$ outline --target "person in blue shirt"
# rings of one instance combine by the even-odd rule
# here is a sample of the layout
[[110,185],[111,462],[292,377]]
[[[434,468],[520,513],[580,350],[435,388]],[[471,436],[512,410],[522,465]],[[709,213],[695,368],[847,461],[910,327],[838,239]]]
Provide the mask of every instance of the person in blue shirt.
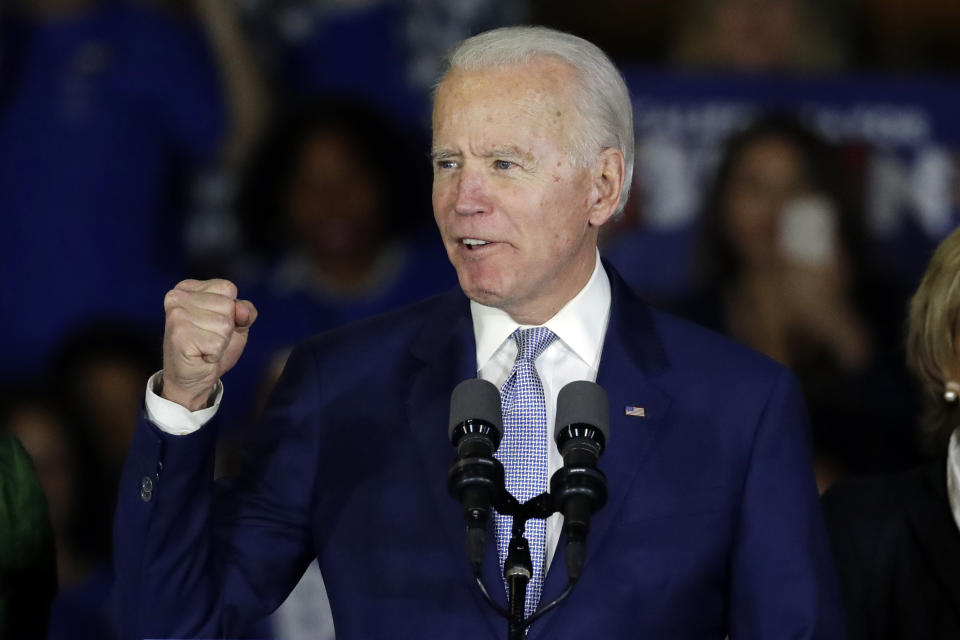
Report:
[[177,221],[177,187],[188,169],[216,161],[224,130],[224,113],[216,64],[200,30],[193,23],[151,7],[112,1],[74,0],[33,0],[8,6],[3,21],[0,110],[0,306],[6,310],[0,323],[0,380],[13,380],[39,373],[65,330],[95,315],[118,315],[148,324],[154,315],[154,294],[164,291],[164,282],[184,272],[183,225]]

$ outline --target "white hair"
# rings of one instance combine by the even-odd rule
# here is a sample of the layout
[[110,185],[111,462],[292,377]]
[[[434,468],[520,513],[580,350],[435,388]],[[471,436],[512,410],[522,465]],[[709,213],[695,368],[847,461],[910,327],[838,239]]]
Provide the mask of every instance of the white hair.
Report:
[[581,120],[573,135],[571,154],[575,163],[582,167],[591,166],[598,153],[609,148],[619,149],[624,158],[624,181],[616,213],[622,211],[628,199],[634,166],[635,146],[632,105],[626,85],[620,73],[605,53],[595,45],[574,35],[539,26],[514,26],[490,30],[464,40],[448,54],[443,70],[434,88],[434,93],[451,70],[476,71],[506,66],[527,64],[543,57],[557,58],[572,67],[579,82],[573,93],[574,106]]

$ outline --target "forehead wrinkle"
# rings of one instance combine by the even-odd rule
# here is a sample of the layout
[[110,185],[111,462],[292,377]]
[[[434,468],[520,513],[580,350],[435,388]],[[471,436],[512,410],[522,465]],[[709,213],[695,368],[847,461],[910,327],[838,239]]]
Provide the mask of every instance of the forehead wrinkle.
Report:
[[[432,116],[434,138],[439,133],[438,107],[444,103],[448,125],[463,118],[469,118],[469,112],[478,105],[465,102],[452,109],[451,101],[462,100],[477,87],[486,87],[487,96],[501,103],[488,106],[487,121],[509,112],[521,114],[533,125],[523,133],[535,139],[548,140],[572,159],[576,154],[577,136],[581,115],[574,95],[577,82],[576,70],[566,63],[551,57],[543,57],[526,63],[474,70],[453,69],[437,88]],[[497,148],[498,141],[485,140],[481,132],[479,139],[470,143],[470,152],[485,157],[491,153],[487,147]]]

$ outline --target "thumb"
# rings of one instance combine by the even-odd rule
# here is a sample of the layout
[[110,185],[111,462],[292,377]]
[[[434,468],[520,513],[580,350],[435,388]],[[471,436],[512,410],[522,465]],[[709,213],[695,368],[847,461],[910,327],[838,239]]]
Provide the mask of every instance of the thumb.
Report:
[[254,305],[249,300],[236,300],[234,310],[236,331],[246,332],[257,318],[258,313]]

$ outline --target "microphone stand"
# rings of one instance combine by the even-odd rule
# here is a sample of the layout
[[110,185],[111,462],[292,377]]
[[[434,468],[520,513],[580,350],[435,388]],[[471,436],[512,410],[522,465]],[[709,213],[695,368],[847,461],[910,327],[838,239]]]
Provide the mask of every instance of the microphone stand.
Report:
[[514,524],[511,540],[509,544],[504,570],[504,576],[509,587],[508,620],[508,640],[522,640],[524,632],[525,605],[527,586],[532,576],[532,564],[528,542],[523,535],[524,522],[518,525]]
[[508,586],[509,595],[508,608],[505,610],[494,602],[483,584],[480,572],[476,570],[476,580],[487,602],[501,615],[508,619],[508,640],[522,640],[525,636],[525,629],[537,619],[552,609],[570,593],[575,580],[570,580],[565,590],[555,600],[540,608],[528,618],[524,619],[527,588],[533,572],[529,544],[524,535],[526,520],[533,518],[546,518],[555,512],[554,501],[549,493],[543,493],[523,503],[519,502],[505,489],[498,497],[496,508],[503,515],[513,515],[512,532],[504,567],[503,574]]

